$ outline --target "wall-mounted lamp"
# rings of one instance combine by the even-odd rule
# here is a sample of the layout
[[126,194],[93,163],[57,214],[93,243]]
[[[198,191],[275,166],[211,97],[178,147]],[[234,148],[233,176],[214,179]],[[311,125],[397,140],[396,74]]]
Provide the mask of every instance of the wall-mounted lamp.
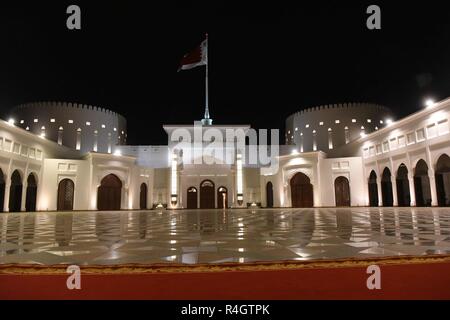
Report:
[[174,207],[177,203],[177,196],[176,194],[172,194],[171,197],[171,203]]
[[243,203],[243,194],[237,194],[237,199],[238,205],[242,205]]

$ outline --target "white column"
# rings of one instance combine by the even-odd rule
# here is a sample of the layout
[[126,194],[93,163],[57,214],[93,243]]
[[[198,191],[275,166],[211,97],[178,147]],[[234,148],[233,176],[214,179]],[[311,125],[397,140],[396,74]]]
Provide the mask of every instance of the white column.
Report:
[[7,177],[5,185],[5,190],[4,207],[4,212],[9,212],[9,204],[10,192],[11,182],[9,177]]
[[431,195],[432,201],[431,205],[434,206],[438,206],[437,190],[436,187],[435,174],[433,169],[429,168],[428,173],[429,180],[430,186]]
[[391,179],[392,188],[393,198],[393,206],[398,206],[398,198],[397,189],[396,178],[392,176]]
[[416,204],[415,192],[414,179],[414,175],[413,177],[412,173],[409,172],[408,173],[409,190],[410,192],[410,204],[411,206],[415,206]]
[[382,205],[383,207],[382,194],[381,179],[382,178],[377,176],[377,183],[378,199],[378,204],[381,208]]
[[21,206],[21,211],[26,211],[26,205],[25,207],[26,201],[26,196],[27,186],[27,182],[23,183],[22,189]]

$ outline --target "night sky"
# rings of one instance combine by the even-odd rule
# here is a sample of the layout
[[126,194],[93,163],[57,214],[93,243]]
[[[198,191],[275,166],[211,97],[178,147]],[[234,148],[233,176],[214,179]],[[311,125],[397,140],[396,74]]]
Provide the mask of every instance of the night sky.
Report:
[[[375,1],[315,1],[309,4],[303,1],[264,3],[255,1],[249,4],[227,1],[185,1],[181,4],[147,5],[154,1],[73,1],[45,1],[0,3],[0,115],[6,119],[9,111],[14,105],[36,101],[67,101],[100,106],[122,113],[128,119],[128,143],[133,144],[165,144],[167,139],[161,124],[189,124],[202,118],[204,106],[204,67],[176,73],[182,56],[202,42],[205,32],[209,32],[210,112],[215,124],[250,124],[256,128],[284,128],[285,117],[299,110],[316,105],[350,102],[372,102],[389,106],[399,118],[422,108],[424,100],[429,97],[439,100],[450,96],[450,11],[443,1]],[[71,4],[80,5],[82,12],[82,31],[71,31],[66,28],[66,7]],[[374,3],[380,5],[382,12],[382,30],[371,31],[366,28],[366,7]]]

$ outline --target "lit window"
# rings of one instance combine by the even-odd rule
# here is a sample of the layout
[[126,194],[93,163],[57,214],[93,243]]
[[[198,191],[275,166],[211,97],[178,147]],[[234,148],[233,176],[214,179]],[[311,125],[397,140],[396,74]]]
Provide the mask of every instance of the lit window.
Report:
[[324,122],[320,122],[319,125],[322,126],[324,125]]
[[55,121],[55,119],[53,118],[49,120],[51,121],[49,122],[54,123]]
[[34,119],[34,123],[37,123],[38,121],[38,119]]
[[91,122],[86,122],[86,126],[90,126],[91,124]]
[[104,124],[101,125],[102,128],[106,128],[106,125]]
[[338,124],[340,123],[340,120],[335,120],[335,123]]
[[352,123],[356,123],[357,120],[356,119],[352,119]]
[[68,120],[68,122],[69,124],[73,124],[73,120]]

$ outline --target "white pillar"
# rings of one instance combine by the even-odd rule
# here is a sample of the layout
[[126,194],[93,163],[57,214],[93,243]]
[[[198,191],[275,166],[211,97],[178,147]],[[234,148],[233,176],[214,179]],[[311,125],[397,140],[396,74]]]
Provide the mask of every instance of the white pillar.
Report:
[[395,177],[391,177],[391,181],[393,197],[393,206],[398,206],[398,199],[397,188],[396,179]]
[[378,199],[378,204],[381,208],[383,206],[382,195],[381,178],[382,177],[377,177],[377,183]]
[[429,168],[428,173],[429,181],[430,185],[431,197],[432,201],[431,205],[434,206],[438,206],[437,190],[436,187],[435,174],[433,169]]
[[7,178],[6,181],[5,186],[4,207],[4,212],[9,212],[9,205],[10,191],[11,183],[10,178]]
[[414,176],[410,173],[408,173],[409,190],[410,192],[410,204],[411,206],[415,206],[416,204],[415,191],[414,180]]
[[21,206],[21,211],[26,211],[26,205],[25,207],[26,201],[26,195],[27,187],[27,183],[25,183],[27,182],[23,183],[22,189]]

